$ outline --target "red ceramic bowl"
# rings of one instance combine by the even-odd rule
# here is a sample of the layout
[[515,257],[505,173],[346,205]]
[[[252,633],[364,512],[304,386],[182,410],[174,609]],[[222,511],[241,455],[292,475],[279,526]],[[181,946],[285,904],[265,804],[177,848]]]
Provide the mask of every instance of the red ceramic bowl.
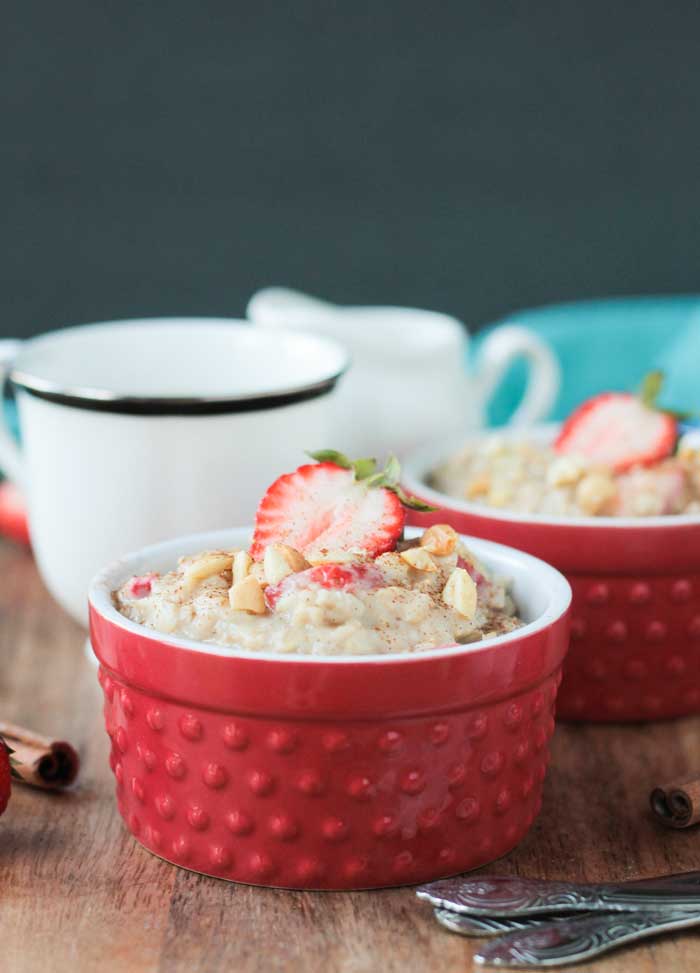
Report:
[[480,866],[506,853],[523,838],[539,810],[557,687],[568,640],[569,585],[556,570],[525,554],[482,541],[468,541],[480,558],[512,579],[514,595],[527,626],[479,646],[458,646],[414,654],[328,658],[239,653],[154,632],[125,619],[114,609],[110,593],[131,575],[173,568],[178,554],[247,545],[248,532],[239,530],[192,536],[147,548],[100,573],[90,591],[91,641],[99,661],[119,808],[129,830],[150,851],[178,865],[222,878],[261,885],[323,889],[352,889],[422,882]]
[[[415,452],[404,464],[404,486],[441,509],[436,514],[412,515],[413,523],[449,522],[455,529],[513,546],[547,561],[564,573],[573,588],[572,639],[557,705],[557,716],[565,720],[628,721],[668,718],[700,711],[700,515],[688,515],[642,518],[555,518],[510,512],[452,498],[425,485],[429,472],[463,443],[442,443]],[[545,441],[552,438],[557,427],[542,426],[527,434]],[[501,430],[505,436],[523,437],[522,429]]]

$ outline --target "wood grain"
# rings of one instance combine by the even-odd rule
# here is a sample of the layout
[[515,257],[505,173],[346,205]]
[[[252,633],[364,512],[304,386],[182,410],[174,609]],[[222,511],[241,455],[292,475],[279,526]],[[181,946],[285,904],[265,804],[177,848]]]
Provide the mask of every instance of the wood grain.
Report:
[[[476,943],[443,930],[409,889],[359,893],[294,893],[233,885],[177,869],[151,856],[126,834],[116,810],[95,672],[83,653],[84,633],[57,608],[42,586],[30,556],[7,544],[0,546],[0,713],[2,717],[71,740],[80,750],[84,763],[79,784],[70,794],[56,795],[17,787],[0,825],[0,968],[16,973],[63,971],[115,973],[203,973],[229,969],[241,973],[363,973],[374,970],[383,973],[455,973],[470,969]],[[700,718],[643,726],[559,726],[556,731],[542,815],[521,847],[489,870],[535,876],[589,880],[642,877],[664,872],[700,869],[700,830],[672,831],[657,823],[646,806],[652,784],[700,769]],[[700,969],[700,934],[690,931],[622,950],[576,969],[609,973],[679,973]]]

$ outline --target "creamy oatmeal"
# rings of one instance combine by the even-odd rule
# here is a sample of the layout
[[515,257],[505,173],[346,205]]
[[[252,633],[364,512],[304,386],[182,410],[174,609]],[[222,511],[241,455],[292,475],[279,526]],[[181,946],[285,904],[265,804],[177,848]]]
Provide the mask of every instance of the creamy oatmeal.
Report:
[[466,446],[432,472],[430,484],[450,496],[509,510],[553,516],[645,516],[700,513],[700,450],[696,440],[681,441],[678,452],[650,465],[639,465],[618,473],[610,467],[575,455],[561,454],[546,444],[495,435]]
[[395,550],[373,557],[361,552],[338,552],[310,563],[296,550],[284,544],[269,544],[262,560],[254,562],[246,551],[211,551],[180,559],[176,569],[164,575],[150,574],[130,579],[113,595],[119,611],[132,620],[160,632],[250,652],[300,653],[323,656],[420,651],[441,646],[470,643],[515,629],[521,624],[504,580],[496,577],[465,547],[451,527],[436,524],[415,541],[399,542]]

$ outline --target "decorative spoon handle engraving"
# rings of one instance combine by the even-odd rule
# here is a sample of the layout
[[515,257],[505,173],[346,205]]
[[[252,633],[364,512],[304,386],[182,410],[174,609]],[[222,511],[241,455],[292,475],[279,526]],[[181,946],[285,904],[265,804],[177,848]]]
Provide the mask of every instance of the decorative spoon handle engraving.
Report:
[[538,926],[547,925],[556,920],[554,916],[511,919],[486,916],[476,916],[460,914],[446,909],[436,908],[434,912],[435,917],[440,924],[451,931],[464,936],[480,938],[494,936],[509,932],[531,929]]
[[659,933],[700,924],[700,913],[668,912],[657,913],[645,912],[600,914],[593,916],[580,916],[502,935],[484,945],[474,959],[476,963],[504,968],[547,968],[582,962],[626,943]]
[[700,911],[700,871],[622,883],[589,884],[521,878],[516,876],[502,876],[484,875],[471,878],[460,877],[442,880],[421,886],[417,890],[418,897],[429,901],[433,906],[468,915],[509,917],[578,911],[654,911],[671,910]]

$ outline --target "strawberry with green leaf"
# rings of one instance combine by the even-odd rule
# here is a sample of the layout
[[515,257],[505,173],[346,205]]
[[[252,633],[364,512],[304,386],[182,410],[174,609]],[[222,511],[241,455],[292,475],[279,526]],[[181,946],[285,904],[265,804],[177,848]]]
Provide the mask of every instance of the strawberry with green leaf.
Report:
[[435,509],[404,493],[400,485],[400,467],[396,457],[390,456],[383,470],[378,470],[376,460],[369,458],[353,460],[334,450],[323,450],[308,454],[317,462],[299,467],[296,471],[279,477],[269,488],[259,504],[250,556],[260,561],[268,544],[281,543],[291,546],[308,557],[334,551],[354,551],[374,557],[394,549],[403,532],[406,507],[419,510]]
[[663,381],[663,373],[656,371],[646,376],[639,394],[616,392],[602,393],[582,403],[565,421],[555,444],[556,451],[563,454],[575,454],[593,462],[608,466],[619,474],[636,466],[649,466],[671,455],[677,443],[679,414],[660,408],[657,403]]

